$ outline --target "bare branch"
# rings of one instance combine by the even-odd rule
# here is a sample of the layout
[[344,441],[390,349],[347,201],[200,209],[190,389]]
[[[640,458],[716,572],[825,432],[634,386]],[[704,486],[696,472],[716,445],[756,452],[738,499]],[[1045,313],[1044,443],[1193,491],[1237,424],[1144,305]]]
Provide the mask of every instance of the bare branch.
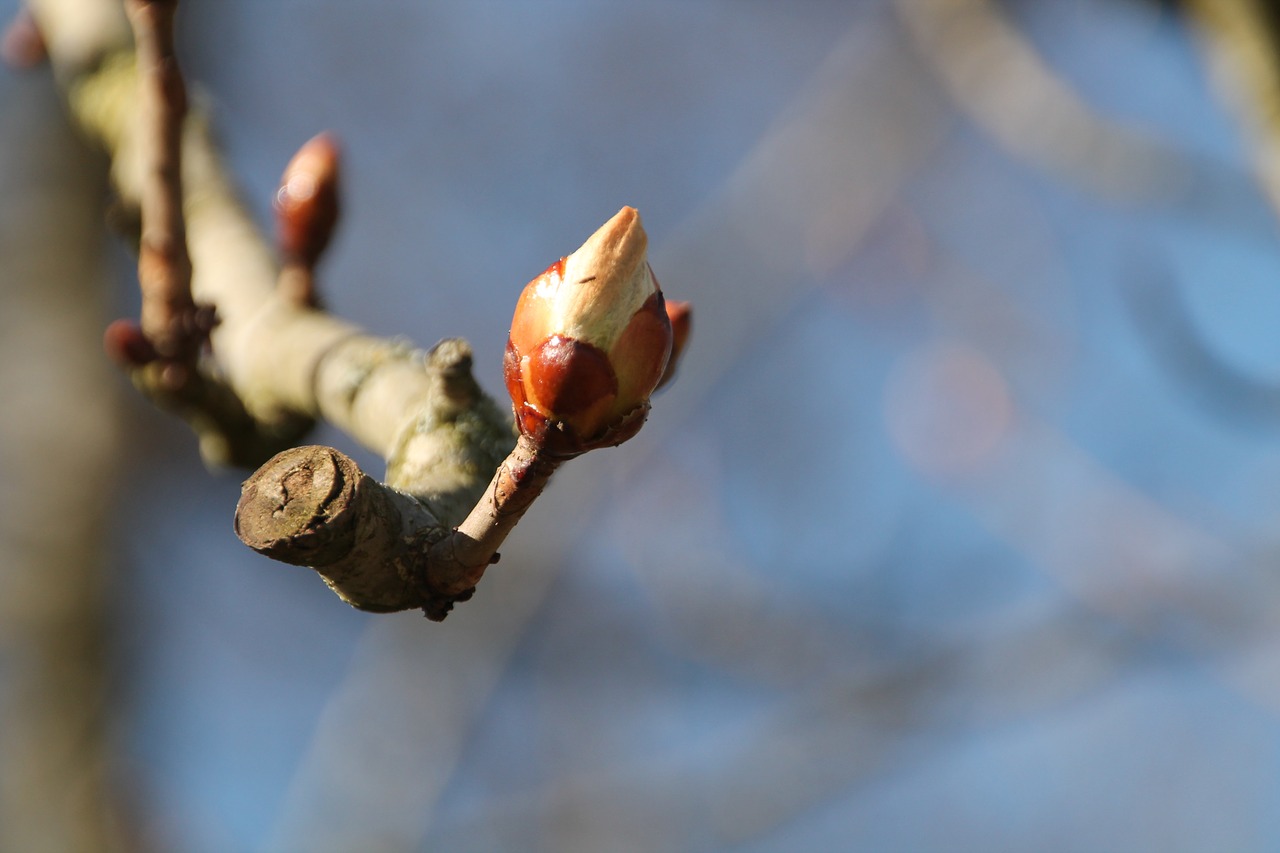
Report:
[[[238,509],[237,532],[249,546],[282,561],[314,566],[343,599],[362,609],[383,612],[421,607],[434,620],[470,595],[498,548],[563,460],[592,448],[618,445],[639,430],[671,352],[672,324],[645,256],[646,238],[637,213],[626,207],[559,267],[574,270],[572,281],[557,282],[555,306],[534,300],[531,322],[512,321],[523,333],[507,387],[521,389],[522,424],[537,422],[539,434],[515,443],[509,411],[487,398],[471,375],[471,351],[465,342],[447,339],[425,354],[400,342],[375,339],[315,308],[312,274],[337,219],[337,148],[323,135],[304,146],[286,171],[278,208],[284,269],[279,269],[226,179],[198,109],[185,116],[186,98],[173,53],[173,0],[126,0],[136,42],[136,63],[125,45],[78,43],[79,53],[64,60],[53,37],[52,55],[76,119],[109,152],[120,197],[141,210],[142,246],[139,270],[145,300],[141,327],[116,323],[106,333],[107,348],[156,402],[181,414],[200,436],[205,459],[251,465],[278,454],[248,481]],[[387,485],[379,485],[335,449],[309,448],[284,452],[317,416],[326,419],[387,459]],[[34,0],[49,22],[68,21],[67,10],[107,0]],[[200,327],[200,302],[218,306],[218,325],[210,330]],[[197,360],[203,335],[208,330],[217,366]],[[576,388],[584,369],[597,381]]]
[[469,600],[488,565],[497,562],[497,549],[549,481],[561,460],[539,453],[530,440],[524,438],[501,465],[477,506],[459,528],[449,532],[420,500],[375,481],[342,452],[322,446],[296,448],[277,455],[246,481],[236,512],[236,533],[247,546],[278,561],[313,568],[344,601],[364,611],[391,612],[421,608],[432,620],[441,621],[457,602]]
[[[181,168],[181,138],[186,109],[186,91],[174,51],[175,0],[127,0],[125,5],[134,33],[138,70],[140,118],[139,153],[144,165],[140,190],[142,232],[139,253],[139,281],[142,293],[141,330],[160,356],[192,371],[208,329],[209,317],[200,318],[191,293],[191,263],[187,249]],[[172,370],[167,375],[169,387],[181,387],[174,374]]]
[[432,562],[427,585],[448,595],[470,594],[488,566],[498,560],[497,550],[550,480],[552,475],[564,460],[547,452],[526,436],[522,436],[514,449],[501,464],[479,502],[460,526],[433,546],[428,556]]

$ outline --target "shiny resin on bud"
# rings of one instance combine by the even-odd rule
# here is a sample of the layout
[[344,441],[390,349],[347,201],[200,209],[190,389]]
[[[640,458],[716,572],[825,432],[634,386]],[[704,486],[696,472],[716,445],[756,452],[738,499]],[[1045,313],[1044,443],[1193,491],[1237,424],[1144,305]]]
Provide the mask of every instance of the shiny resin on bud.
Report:
[[525,287],[516,306],[504,361],[504,375],[520,432],[540,442],[548,451],[567,456],[620,443],[638,432],[648,412],[648,398],[662,377],[672,348],[672,329],[661,290],[646,260],[647,239],[637,212],[626,206],[571,255],[555,263]]
[[322,132],[304,144],[287,165],[274,200],[280,249],[287,259],[312,267],[329,243],[339,214],[338,180],[339,164],[339,151],[333,136]]

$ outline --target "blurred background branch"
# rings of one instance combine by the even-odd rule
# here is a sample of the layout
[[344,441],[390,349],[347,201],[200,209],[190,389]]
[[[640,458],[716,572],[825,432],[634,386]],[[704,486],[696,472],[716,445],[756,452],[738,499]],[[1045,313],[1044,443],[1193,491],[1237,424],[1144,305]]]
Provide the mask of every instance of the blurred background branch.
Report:
[[1234,109],[1253,139],[1255,165],[1272,205],[1280,209],[1280,14],[1269,0],[1185,0],[1185,5],[1202,33],[1206,61],[1225,99]]
[[119,564],[109,548],[111,498],[119,492],[122,439],[118,394],[98,345],[109,295],[100,212],[106,193],[105,161],[87,152],[59,111],[52,82],[44,74],[21,78],[0,73],[0,96],[5,116],[0,125],[0,223],[0,471],[0,725],[0,850],[135,851],[131,831],[132,790],[124,767],[113,759],[119,720],[112,683],[118,664],[111,639],[109,603]]

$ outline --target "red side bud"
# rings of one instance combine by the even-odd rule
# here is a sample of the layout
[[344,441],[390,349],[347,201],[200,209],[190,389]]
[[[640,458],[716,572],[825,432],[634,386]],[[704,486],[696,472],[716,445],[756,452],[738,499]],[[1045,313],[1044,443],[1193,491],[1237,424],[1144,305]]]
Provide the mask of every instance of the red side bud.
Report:
[[16,69],[30,69],[44,62],[48,57],[47,46],[30,11],[23,6],[17,13],[0,37],[0,58],[9,66]]
[[649,409],[649,397],[663,375],[672,347],[672,330],[661,291],[646,260],[647,239],[636,210],[626,206],[572,254],[554,264],[525,288],[517,304],[504,360],[504,374],[520,431],[556,454],[571,456],[594,448],[619,444],[638,431]]
[[141,367],[157,359],[159,355],[153,345],[145,336],[137,322],[129,319],[118,319],[110,324],[104,332],[103,345],[108,357],[120,367],[127,370]]
[[673,336],[672,350],[662,377],[658,384],[658,388],[662,388],[669,383],[674,376],[680,358],[687,343],[691,331],[692,319],[692,303],[687,301],[674,301],[668,300],[666,304],[666,311],[672,328]]
[[338,218],[340,208],[338,183],[340,154],[335,140],[329,133],[320,133],[301,147],[286,167],[274,203],[276,213],[279,246],[286,259],[313,267],[329,242]]

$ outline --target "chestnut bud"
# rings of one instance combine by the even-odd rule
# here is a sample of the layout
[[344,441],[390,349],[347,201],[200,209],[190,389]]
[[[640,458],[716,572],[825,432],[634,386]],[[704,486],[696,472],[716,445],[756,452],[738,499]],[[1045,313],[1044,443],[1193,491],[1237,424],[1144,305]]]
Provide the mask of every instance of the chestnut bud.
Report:
[[314,266],[328,244],[335,228],[340,209],[338,184],[339,166],[339,149],[331,133],[320,133],[304,144],[286,166],[274,202],[276,214],[279,245],[287,260],[298,262],[309,268]]
[[129,370],[142,367],[160,358],[153,344],[147,339],[138,323],[129,319],[118,319],[110,324],[104,332],[103,339],[104,349],[110,359],[123,369]]
[[649,410],[649,397],[663,375],[672,348],[672,329],[660,288],[646,260],[647,239],[637,211],[626,206],[573,253],[557,262],[527,285],[517,303],[504,360],[504,374],[520,432],[554,455],[567,457],[627,440],[639,430]]
[[658,384],[659,389],[665,387],[674,377],[679,360],[685,348],[691,332],[692,320],[692,302],[669,300],[666,303],[666,311],[672,328],[673,336],[672,350],[663,375]]
[[22,6],[0,37],[0,58],[12,68],[20,70],[30,70],[48,59],[48,48],[31,12]]

